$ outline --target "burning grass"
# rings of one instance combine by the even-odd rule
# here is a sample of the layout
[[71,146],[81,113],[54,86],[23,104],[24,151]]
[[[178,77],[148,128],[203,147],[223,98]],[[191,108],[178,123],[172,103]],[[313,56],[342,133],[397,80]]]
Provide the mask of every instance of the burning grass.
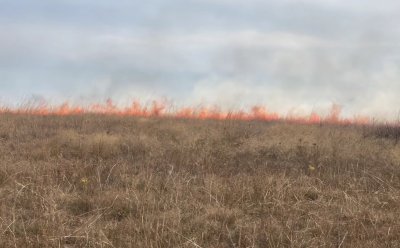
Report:
[[268,122],[228,120],[224,121],[163,118],[148,118],[109,116],[88,114],[73,116],[49,116],[2,114],[0,118],[0,247],[263,247],[400,247],[400,150],[396,127],[371,126],[300,125]]
[[108,99],[105,103],[97,103],[84,106],[78,105],[74,106],[67,102],[58,106],[49,104],[45,101],[33,102],[28,102],[17,107],[12,108],[3,106],[0,106],[0,114],[19,114],[45,116],[61,116],[91,114],[98,114],[112,116],[149,117],[155,117],[185,119],[217,120],[268,121],[281,121],[299,124],[334,124],[347,125],[354,124],[359,125],[372,124],[374,120],[366,116],[355,116],[352,118],[345,118],[341,117],[341,105],[333,104],[328,115],[321,115],[313,111],[308,115],[297,115],[293,113],[283,114],[270,111],[265,106],[252,106],[249,110],[223,111],[217,106],[209,107],[200,106],[196,107],[177,107],[165,100],[161,101],[152,101],[151,103],[143,104],[138,101],[133,101],[129,106],[123,107],[114,104],[112,100]]

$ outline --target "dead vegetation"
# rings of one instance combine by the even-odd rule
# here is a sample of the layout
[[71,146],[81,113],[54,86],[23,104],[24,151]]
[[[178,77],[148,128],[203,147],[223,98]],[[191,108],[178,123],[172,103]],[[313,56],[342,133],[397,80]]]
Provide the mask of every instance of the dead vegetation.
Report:
[[124,118],[90,115],[59,117],[0,115],[0,247],[400,247],[400,150],[398,129],[390,127],[367,127],[314,125],[297,125],[255,122]]

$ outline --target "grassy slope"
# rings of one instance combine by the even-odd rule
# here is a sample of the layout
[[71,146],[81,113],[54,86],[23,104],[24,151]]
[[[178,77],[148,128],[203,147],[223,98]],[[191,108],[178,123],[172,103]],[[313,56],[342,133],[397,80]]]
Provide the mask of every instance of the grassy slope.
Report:
[[0,115],[0,247],[233,247],[400,247],[400,145],[380,130],[351,127],[307,126],[271,123],[225,121],[165,120],[93,116],[61,117],[43,117]]

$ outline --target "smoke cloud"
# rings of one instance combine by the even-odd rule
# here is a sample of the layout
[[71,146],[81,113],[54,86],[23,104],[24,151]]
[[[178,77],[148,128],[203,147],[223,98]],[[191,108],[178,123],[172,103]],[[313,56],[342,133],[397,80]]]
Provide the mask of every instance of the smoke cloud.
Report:
[[0,7],[0,101],[13,104],[30,98],[39,96],[54,102],[71,101],[102,101],[111,97],[117,102],[124,103],[134,99],[146,100],[166,97],[181,105],[215,104],[225,108],[243,108],[260,103],[277,112],[325,110],[333,103],[342,104],[345,115],[371,115],[379,117],[396,117],[400,107],[400,31],[398,27],[400,6],[399,1],[363,1],[359,0],[341,1],[337,0],[321,1],[311,0],[229,1],[221,0],[121,1],[44,1],[37,3],[22,0],[6,1],[2,0]]

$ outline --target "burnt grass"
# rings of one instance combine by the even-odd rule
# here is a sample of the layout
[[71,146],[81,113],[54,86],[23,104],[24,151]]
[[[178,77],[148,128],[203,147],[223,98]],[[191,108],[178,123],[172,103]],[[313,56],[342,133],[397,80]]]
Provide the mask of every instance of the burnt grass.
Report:
[[280,123],[159,119],[89,115],[61,117],[51,116],[31,116],[2,114],[0,121],[0,247],[400,247],[400,161],[399,128],[382,126],[368,127],[320,125],[299,125]]

